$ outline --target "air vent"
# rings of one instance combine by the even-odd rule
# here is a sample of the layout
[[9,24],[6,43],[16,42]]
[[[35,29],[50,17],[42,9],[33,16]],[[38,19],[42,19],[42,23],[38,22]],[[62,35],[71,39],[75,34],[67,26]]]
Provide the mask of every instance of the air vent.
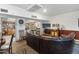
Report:
[[28,10],[28,11],[33,12],[34,12],[40,9],[41,8],[43,8],[39,5],[35,5],[31,6]]
[[0,11],[3,12],[8,13],[8,10],[6,9],[1,8]]
[[37,18],[38,17],[34,15],[30,16],[33,18]]

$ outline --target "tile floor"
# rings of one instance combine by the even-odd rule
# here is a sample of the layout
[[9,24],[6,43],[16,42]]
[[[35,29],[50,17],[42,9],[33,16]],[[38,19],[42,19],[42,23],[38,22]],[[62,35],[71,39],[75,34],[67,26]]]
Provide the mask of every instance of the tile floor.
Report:
[[30,54],[39,54],[37,52],[27,45],[27,44],[25,40],[21,40],[23,41],[14,42],[13,45],[13,49],[12,49],[14,54],[27,54],[25,53]]

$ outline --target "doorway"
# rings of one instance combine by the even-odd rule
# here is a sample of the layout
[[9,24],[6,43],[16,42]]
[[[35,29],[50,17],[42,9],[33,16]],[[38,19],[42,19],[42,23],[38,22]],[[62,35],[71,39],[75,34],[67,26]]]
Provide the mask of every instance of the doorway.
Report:
[[15,19],[11,18],[3,17],[1,17],[1,25],[2,31],[2,35],[10,35],[15,34]]

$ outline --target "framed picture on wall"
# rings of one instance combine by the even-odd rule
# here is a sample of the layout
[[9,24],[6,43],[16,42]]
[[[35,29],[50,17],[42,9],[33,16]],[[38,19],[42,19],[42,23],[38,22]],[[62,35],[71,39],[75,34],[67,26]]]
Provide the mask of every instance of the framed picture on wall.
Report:
[[59,27],[59,24],[52,24],[52,27]]

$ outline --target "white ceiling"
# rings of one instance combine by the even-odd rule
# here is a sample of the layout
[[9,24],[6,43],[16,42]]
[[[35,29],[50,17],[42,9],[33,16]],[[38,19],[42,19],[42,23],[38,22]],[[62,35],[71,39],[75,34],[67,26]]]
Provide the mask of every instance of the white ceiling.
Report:
[[[44,13],[42,8],[34,12],[36,13],[43,14],[41,15],[49,16],[49,17],[61,14],[74,11],[78,11],[79,9],[79,4],[42,4],[40,5],[44,7],[43,8],[47,9],[47,11],[48,12]],[[11,4],[11,5],[22,8],[28,11],[28,7],[29,8],[34,4]]]

